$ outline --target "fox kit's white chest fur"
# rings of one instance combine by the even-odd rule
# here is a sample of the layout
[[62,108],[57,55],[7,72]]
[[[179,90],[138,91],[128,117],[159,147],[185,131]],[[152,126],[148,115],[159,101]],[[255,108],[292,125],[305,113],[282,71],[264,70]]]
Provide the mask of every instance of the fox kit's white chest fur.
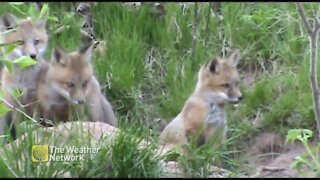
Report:
[[218,137],[222,137],[222,139],[224,139],[226,134],[227,126],[227,120],[226,113],[224,107],[219,106],[217,102],[219,102],[220,98],[221,98],[224,96],[220,93],[209,93],[207,94],[206,95],[207,99],[204,101],[205,105],[208,109],[208,113],[206,115],[204,120],[204,124],[205,128],[207,128],[211,129],[211,135],[217,136]]
[[225,97],[224,93],[220,93],[206,92],[205,94],[205,98],[204,103],[208,110],[208,114],[206,115],[205,124],[217,126],[221,127],[226,125],[226,121],[225,110],[224,108],[219,106],[218,103],[220,101],[225,98]]
[[224,109],[220,108],[217,104],[213,103],[208,103],[206,104],[209,110],[208,114],[207,114],[204,122],[206,123],[204,124],[210,125],[217,126],[221,127],[226,125],[226,119]]

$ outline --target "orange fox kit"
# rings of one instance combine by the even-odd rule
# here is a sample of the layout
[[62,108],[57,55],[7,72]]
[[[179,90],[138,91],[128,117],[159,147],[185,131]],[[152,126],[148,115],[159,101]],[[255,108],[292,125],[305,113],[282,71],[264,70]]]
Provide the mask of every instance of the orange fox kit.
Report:
[[[37,61],[38,64],[22,69],[14,65],[13,69],[14,73],[10,73],[8,69],[4,66],[1,73],[1,87],[4,93],[4,97],[7,102],[16,107],[18,106],[17,102],[11,95],[13,90],[18,88],[24,92],[24,96],[18,101],[22,104],[24,104],[28,101],[34,100],[36,96],[35,92],[36,84],[36,77],[39,72],[41,64],[45,62],[42,58],[45,51],[47,47],[48,40],[48,36],[46,30],[46,20],[32,20],[31,18],[21,19],[20,20],[11,14],[5,14],[1,16],[0,25],[0,31],[3,32],[9,30],[11,31],[0,35],[0,44],[7,44],[14,43],[16,46],[10,54],[6,54],[5,58],[8,60],[13,60],[22,56],[28,56]],[[0,125],[2,126],[0,131],[3,131],[6,124],[11,126],[13,115],[11,111],[5,115],[5,120],[1,119]],[[10,131],[14,131],[12,128]]]
[[93,68],[90,61],[92,54],[93,44],[90,44],[83,47],[81,50],[68,53],[60,48],[55,48],[53,51],[50,63],[43,68],[39,76],[39,82],[37,94],[39,101],[39,108],[40,112],[39,115],[47,119],[67,122],[71,120],[69,105],[76,105],[83,104],[88,108],[90,115],[92,121],[104,121],[109,124],[115,126],[117,125],[116,119],[111,105],[103,95],[100,89],[100,86],[93,73]]
[[198,80],[194,92],[187,100],[182,110],[164,129],[160,134],[159,143],[164,146],[165,153],[166,152],[176,147],[178,148],[189,143],[192,137],[196,138],[198,146],[208,142],[210,140],[214,139],[223,142],[226,134],[227,122],[225,109],[225,105],[229,103],[237,104],[242,99],[242,95],[239,88],[239,76],[236,67],[239,60],[240,52],[236,50],[226,59],[217,59],[217,57],[201,67],[198,73]]

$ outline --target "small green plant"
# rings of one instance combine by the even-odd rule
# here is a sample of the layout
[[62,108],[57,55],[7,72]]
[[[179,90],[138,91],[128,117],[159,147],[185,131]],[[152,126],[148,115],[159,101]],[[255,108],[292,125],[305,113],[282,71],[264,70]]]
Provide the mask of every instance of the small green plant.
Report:
[[[43,5],[42,9],[39,11],[37,10],[33,4],[28,4],[28,6],[24,6],[24,7],[22,6],[26,4],[22,2],[20,3],[15,2],[11,2],[8,4],[20,14],[24,16],[29,16],[34,19],[44,19],[44,18],[49,20],[56,21],[57,21],[57,18],[53,16],[48,16],[49,14],[49,6],[47,3]],[[28,10],[24,11],[25,9],[23,8],[28,8]]]
[[[300,155],[296,157],[294,162],[291,165],[291,167],[295,168],[298,170],[302,169],[300,168],[302,164],[306,164],[310,169],[314,170],[317,174],[318,177],[320,177],[320,161],[319,157],[320,151],[319,152],[320,144],[319,142],[315,152],[313,152],[311,147],[309,145],[309,139],[312,137],[313,133],[311,130],[307,129],[291,129],[290,131],[289,129],[286,139],[286,141],[293,141],[291,142],[298,140],[302,143],[307,152],[308,156]],[[311,162],[310,160],[311,157]]]

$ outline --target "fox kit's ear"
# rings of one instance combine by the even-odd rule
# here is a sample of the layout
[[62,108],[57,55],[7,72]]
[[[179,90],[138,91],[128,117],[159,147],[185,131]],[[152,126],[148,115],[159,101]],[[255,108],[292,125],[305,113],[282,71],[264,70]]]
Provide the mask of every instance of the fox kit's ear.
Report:
[[5,13],[7,14],[2,15],[1,19],[1,23],[0,27],[3,28],[7,29],[5,30],[13,29],[15,25],[16,26],[18,23],[18,19],[14,15],[10,13]]
[[240,57],[240,51],[241,50],[237,49],[229,56],[228,61],[230,64],[231,65],[235,67],[236,67],[239,61]]
[[49,16],[49,11],[48,11],[42,15],[39,20],[36,21],[36,24],[38,28],[46,28],[48,16]]
[[91,60],[93,48],[94,44],[93,43],[89,43],[85,45],[80,49],[79,53],[83,56],[83,58],[84,60],[89,63]]
[[36,23],[37,27],[40,28],[46,28],[46,20],[42,19],[40,21],[39,19]]
[[54,49],[52,55],[51,61],[54,65],[58,64],[59,65],[65,66],[67,62],[65,57],[65,53],[61,48],[57,47],[55,48]]
[[206,64],[208,65],[206,65],[208,69],[211,73],[219,73],[220,69],[219,62],[217,58],[215,58],[213,59]]

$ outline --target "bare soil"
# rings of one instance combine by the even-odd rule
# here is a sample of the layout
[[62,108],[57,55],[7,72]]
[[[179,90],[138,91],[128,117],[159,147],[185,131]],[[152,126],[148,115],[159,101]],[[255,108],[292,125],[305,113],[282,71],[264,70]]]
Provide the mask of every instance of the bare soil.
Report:
[[[249,161],[247,162],[249,167],[254,170],[250,177],[277,178],[287,178],[316,177],[316,174],[309,169],[304,165],[301,168],[299,173],[296,169],[289,167],[294,161],[296,157],[307,152],[301,143],[286,143],[283,137],[276,133],[267,132],[263,133],[256,138],[252,144],[251,148],[248,149],[246,157],[250,157]],[[311,143],[312,147],[315,143]]]

